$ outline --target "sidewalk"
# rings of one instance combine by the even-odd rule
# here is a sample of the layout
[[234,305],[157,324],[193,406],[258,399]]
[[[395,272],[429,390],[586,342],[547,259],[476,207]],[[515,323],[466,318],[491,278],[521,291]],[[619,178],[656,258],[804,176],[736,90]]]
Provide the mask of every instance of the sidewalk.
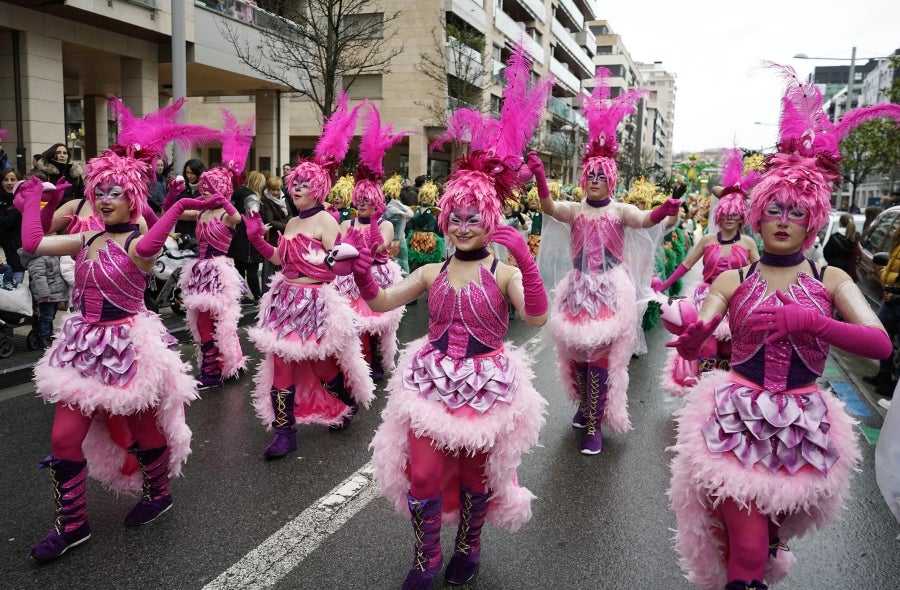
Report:
[[[15,350],[11,356],[0,360],[0,389],[22,384],[32,380],[32,369],[43,354],[43,350],[28,350],[26,343],[26,337],[31,328],[30,321],[14,329]],[[169,308],[165,308],[159,315],[169,332],[182,343],[190,343],[191,337],[184,317],[176,315]],[[243,305],[242,310],[242,317],[238,325],[245,325],[254,321],[258,309],[258,305]],[[59,312],[55,324],[57,328],[67,314]]]

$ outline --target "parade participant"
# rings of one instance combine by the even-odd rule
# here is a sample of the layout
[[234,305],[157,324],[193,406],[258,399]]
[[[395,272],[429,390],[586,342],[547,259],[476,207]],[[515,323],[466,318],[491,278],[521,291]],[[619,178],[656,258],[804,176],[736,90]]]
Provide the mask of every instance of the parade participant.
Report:
[[[387,150],[403,139],[407,132],[392,134],[392,125],[381,126],[379,112],[370,104],[359,149],[360,162],[354,175],[355,181],[352,194],[352,203],[357,212],[357,217],[344,221],[340,226],[343,237],[353,228],[360,228],[359,234],[364,240],[377,232],[363,231],[386,210],[381,184],[384,176],[382,161]],[[355,320],[360,336],[364,357],[369,365],[373,381],[383,379],[385,372],[394,370],[397,347],[397,331],[405,309],[401,308],[381,313],[371,310],[361,295],[351,274],[335,279],[334,287],[338,292],[348,298],[355,313]],[[377,227],[379,237],[377,246],[366,241],[367,249],[375,256],[372,271],[377,284],[383,288],[387,288],[403,279],[399,265],[389,257],[388,249],[394,238],[393,225],[388,220],[381,220]]]
[[430,180],[423,183],[418,192],[418,205],[410,222],[410,232],[407,239],[409,265],[412,270],[424,264],[439,262],[444,259],[445,251],[444,238],[438,231],[436,211],[434,206],[438,196],[438,186]]
[[373,398],[374,385],[363,357],[350,306],[330,284],[335,277],[332,266],[343,256],[342,249],[333,254],[339,235],[339,225],[322,204],[330,190],[337,167],[347,151],[354,132],[358,107],[348,111],[346,94],[341,93],[337,108],[325,125],[311,160],[301,160],[287,177],[289,194],[300,215],[289,220],[276,248],[264,241],[265,229],[258,214],[245,215],[248,237],[263,257],[283,269],[272,278],[268,292],[261,299],[257,325],[249,330],[250,339],[265,356],[256,374],[253,401],[258,416],[276,432],[264,455],[272,458],[281,457],[296,449],[296,423],[315,423],[340,428],[349,424],[359,404],[368,406]]
[[[536,185],[532,186],[526,196],[526,213],[530,220],[527,242],[533,257],[537,258],[539,250],[541,237],[543,216],[540,206],[540,201]],[[558,199],[559,195],[559,185],[556,181],[551,181],[548,186],[552,198]]]
[[[803,256],[829,217],[831,193],[841,183],[839,141],[858,124],[882,115],[900,120],[900,105],[878,105],[850,111],[834,126],[822,109],[822,95],[812,82],[801,82],[791,68],[778,66],[790,81],[784,98],[777,152],[767,157],[765,170],[753,192],[747,220],[764,241],[760,260],[743,269],[724,271],[712,284],[697,318],[673,344],[684,358],[694,359],[726,311],[730,315],[732,338],[731,372],[710,371],[690,393],[677,416],[678,427],[669,497],[677,520],[676,547],[688,579],[703,589],[761,590],[785,577],[795,561],[784,542],[812,532],[833,520],[849,495],[851,475],[861,457],[852,421],[832,392],[817,387],[831,344],[863,357],[885,358],[892,353],[892,343],[862,294],[844,270],[817,265]],[[835,309],[845,321],[831,319]]]
[[[23,246],[28,252],[50,255],[76,255],[76,313],[66,320],[53,343],[35,367],[35,386],[43,400],[56,404],[52,436],[52,453],[41,465],[49,468],[54,485],[57,511],[54,529],[30,551],[33,559],[50,561],[91,537],[85,500],[88,463],[91,475],[116,491],[144,491],[141,500],[125,518],[126,526],[146,525],[173,506],[168,478],[178,475],[189,450],[191,433],[184,420],[184,405],[197,397],[195,385],[177,352],[166,347],[165,328],[157,315],[146,312],[143,300],[146,278],[180,212],[188,205],[198,209],[216,206],[216,200],[178,204],[142,237],[136,224],[146,203],[154,142],[148,137],[140,146],[115,146],[86,165],[86,188],[89,201],[104,225],[103,230],[45,237],[40,219],[41,182],[33,177],[20,186],[23,196]],[[124,416],[134,442],[129,452],[136,457],[141,470],[130,474],[123,472],[124,450],[109,442],[108,420]]]
[[[528,88],[530,63],[521,47],[516,48],[504,73],[508,81],[500,123],[471,110],[457,111],[448,123],[447,135],[437,141],[469,139],[470,153],[457,161],[440,202],[439,226],[456,250],[446,262],[421,266],[399,284],[387,289],[380,288],[364,263],[372,258],[365,245],[353,270],[362,295],[376,311],[394,310],[428,291],[429,333],[404,350],[387,387],[391,395],[372,443],[375,474],[380,489],[400,513],[410,513],[415,535],[415,560],[402,586],[406,590],[429,589],[443,565],[440,537],[442,515],[450,522],[459,517],[459,530],[445,577],[450,584],[464,584],[475,576],[481,556],[481,529],[486,520],[513,531],[530,519],[532,493],[517,484],[516,471],[523,454],[536,444],[543,421],[545,402],[532,385],[530,363],[523,352],[502,341],[508,329],[507,305],[513,305],[528,325],[540,326],[546,321],[547,299],[537,268],[519,231],[500,225],[502,201],[511,195],[522,162],[520,153],[538,123],[551,86],[543,80]],[[493,242],[503,243],[520,264],[518,270],[494,258],[486,247]]]
[[[600,454],[602,447],[601,421],[617,434],[631,429],[627,411],[628,363],[635,348],[635,338],[640,319],[635,303],[637,296],[629,268],[624,263],[625,228],[647,228],[678,212],[680,201],[671,198],[652,210],[642,211],[635,206],[613,201],[617,176],[617,152],[616,127],[625,115],[632,112],[645,91],[633,90],[620,94],[615,100],[609,101],[608,69],[598,68],[596,85],[584,108],[589,127],[589,142],[582,163],[580,182],[585,199],[581,204],[553,201],[536,157],[529,157],[529,165],[534,167],[542,212],[571,227],[571,268],[557,288],[550,328],[556,342],[560,375],[569,396],[579,404],[572,425],[585,430],[581,446],[582,454]],[[548,249],[544,240],[542,254]]]
[[394,239],[388,249],[390,257],[396,261],[400,268],[403,278],[409,274],[408,250],[406,242],[406,224],[414,215],[413,210],[401,201],[402,185],[399,175],[395,175],[384,183],[382,189],[387,200],[386,209],[383,218],[391,222],[394,230]]
[[[664,282],[654,277],[652,284],[654,290],[661,293],[666,291],[702,258],[703,264],[702,281],[685,298],[663,303],[662,315],[665,325],[677,334],[687,318],[694,319],[712,283],[723,271],[741,268],[759,259],[756,243],[752,238],[741,233],[747,210],[747,196],[760,174],[754,171],[743,177],[743,158],[740,150],[734,149],[728,154],[722,177],[722,188],[714,215],[715,224],[720,230],[714,234],[706,234],[697,242],[682,262]],[[727,370],[730,357],[731,337],[726,316],[697,359],[689,361],[680,357],[674,349],[669,351],[660,386],[670,394],[681,397],[698,381],[701,374],[715,368]],[[682,315],[681,312],[684,306],[692,306]]]
[[236,378],[245,370],[246,360],[241,349],[237,327],[242,314],[240,302],[246,291],[245,283],[227,253],[241,216],[231,201],[234,188],[242,184],[242,174],[253,138],[253,120],[241,126],[232,114],[223,110],[225,128],[221,136],[223,165],[211,168],[200,175],[198,186],[201,200],[215,198],[223,204],[219,207],[196,212],[195,234],[199,248],[199,258],[189,263],[179,279],[183,303],[187,313],[187,323],[195,342],[199,344],[198,364],[199,368],[199,390],[220,386],[225,378]]

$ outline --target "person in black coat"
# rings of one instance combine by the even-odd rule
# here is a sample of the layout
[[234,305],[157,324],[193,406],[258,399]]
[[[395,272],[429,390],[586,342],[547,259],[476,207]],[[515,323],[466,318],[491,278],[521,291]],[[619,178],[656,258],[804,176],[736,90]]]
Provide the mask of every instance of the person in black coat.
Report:
[[[242,303],[255,303],[262,295],[259,273],[262,257],[250,244],[246,231],[246,227],[243,220],[235,227],[235,232],[228,251],[228,256],[233,259],[237,271],[246,279],[248,287],[253,299],[245,298]],[[236,188],[232,196],[232,203],[243,218],[246,213],[260,210],[260,195],[265,186],[265,176],[257,171],[253,171],[248,174],[246,184]]]
[[62,143],[55,143],[35,160],[36,168],[47,176],[47,180],[55,185],[63,176],[71,186],[65,192],[61,204],[73,200],[79,200],[84,198],[84,169],[80,163],[72,162],[66,145]]
[[13,169],[8,169],[2,172],[2,178],[0,184],[0,244],[5,254],[6,262],[12,269],[14,283],[19,284],[24,278],[25,268],[17,252],[22,245],[21,240],[21,224],[22,218],[20,213],[13,205],[13,196],[12,191],[15,184],[19,179],[18,173]]

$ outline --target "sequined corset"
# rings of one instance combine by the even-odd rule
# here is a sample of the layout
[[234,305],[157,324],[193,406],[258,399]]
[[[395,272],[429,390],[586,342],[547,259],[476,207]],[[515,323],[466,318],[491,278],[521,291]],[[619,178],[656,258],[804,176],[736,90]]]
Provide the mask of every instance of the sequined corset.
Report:
[[[732,339],[732,356],[731,367],[733,371],[771,392],[779,392],[807,385],[815,381],[823,372],[829,348],[828,344],[805,332],[792,333],[783,339],[769,345],[764,344],[766,332],[753,332],[754,316],[756,308],[765,303],[781,304],[775,293],[765,296],[767,285],[757,272],[752,272],[737,288],[732,297],[729,310]],[[787,292],[789,297],[804,307],[828,317],[832,314],[831,300],[828,291],[820,281],[802,272],[798,274],[798,284],[790,286]]]
[[[361,228],[358,228],[362,235],[365,244],[369,251],[371,252],[375,251],[376,247],[373,247],[373,239],[370,233],[370,224],[364,224],[360,223]],[[374,253],[374,259],[373,263],[377,265],[382,265],[388,262],[389,258],[388,250],[386,248],[381,251]],[[351,227],[355,227],[357,219],[351,219]]]
[[703,253],[703,278],[704,282],[710,284],[724,271],[741,268],[747,264],[749,260],[749,253],[747,249],[736,243],[732,245],[728,256],[721,256],[721,245],[716,241],[707,245]]
[[624,248],[624,228],[619,218],[610,214],[589,218],[580,213],[574,220],[571,227],[571,239],[573,259],[573,267],[586,272],[593,273],[611,268],[619,264],[622,259]]
[[457,291],[451,285],[447,275],[447,262],[430,288],[428,300],[430,318],[428,338],[433,346],[453,358],[472,357],[501,348],[508,326],[508,309],[506,301],[493,276],[497,260],[490,269],[479,266],[480,282],[471,281]]
[[80,311],[88,322],[110,321],[130,316],[144,310],[144,293],[147,283],[148,274],[137,267],[123,248],[113,240],[106,237],[104,247],[96,251],[97,259],[86,260],[89,244],[83,248],[76,259],[75,270],[75,284],[80,286]]
[[204,219],[197,222],[195,234],[199,247],[199,254],[201,259],[205,259],[226,254],[236,230],[227,226],[221,218],[215,218]]
[[326,263],[326,252],[320,240],[310,238],[302,234],[297,234],[289,238],[281,236],[278,243],[278,252],[282,262],[282,272],[287,279],[296,279],[302,277],[306,277],[324,282],[330,282],[335,279],[335,275],[328,267]]

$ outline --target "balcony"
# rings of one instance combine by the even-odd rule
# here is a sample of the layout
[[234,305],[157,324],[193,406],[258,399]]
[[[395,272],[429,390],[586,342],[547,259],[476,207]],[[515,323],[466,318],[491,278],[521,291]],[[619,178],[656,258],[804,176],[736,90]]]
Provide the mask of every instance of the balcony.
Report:
[[554,36],[559,41],[559,45],[570,55],[575,62],[582,70],[581,77],[587,78],[593,76],[595,66],[585,50],[581,48],[569,32],[554,18],[551,27],[551,31]]
[[516,0],[521,6],[537,20],[541,22],[546,22],[547,18],[547,12],[545,4],[540,0]]
[[530,37],[525,32],[524,24],[517,23],[503,11],[495,11],[494,20],[495,27],[503,33],[512,44],[518,43],[521,38],[526,49],[534,61],[541,64],[545,64],[545,57],[543,49]]
[[478,31],[483,34],[487,32],[487,19],[482,0],[445,0],[443,9],[447,12],[451,12],[459,17]]
[[602,18],[599,4],[599,0],[580,0],[581,4],[583,4],[586,10],[584,14],[588,20],[599,20]]
[[474,72],[483,72],[483,57],[478,51],[462,43],[453,37],[448,37],[445,42],[446,52],[445,65],[448,74],[470,81]]
[[572,22],[576,25],[575,29],[584,29],[584,16],[575,4],[573,0],[559,0],[559,6]]
[[556,97],[550,97],[548,104],[548,110],[554,115],[577,127],[584,127],[586,126],[584,117],[564,100]]
[[578,94],[581,90],[581,80],[567,68],[568,67],[551,56],[550,61],[550,73],[556,78],[556,82],[565,90],[573,95]]
[[588,55],[592,58],[596,55],[597,51],[596,37],[591,32],[589,29],[584,29],[574,34],[574,38],[577,44],[585,50]]

